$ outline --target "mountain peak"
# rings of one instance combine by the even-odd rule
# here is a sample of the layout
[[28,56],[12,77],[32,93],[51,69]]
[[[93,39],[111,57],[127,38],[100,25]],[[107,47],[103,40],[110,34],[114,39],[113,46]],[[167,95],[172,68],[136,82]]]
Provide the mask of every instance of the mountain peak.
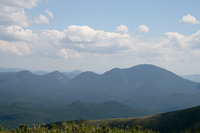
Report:
[[45,74],[47,75],[62,75],[62,73],[58,71],[54,71],[52,72]]
[[155,65],[149,64],[140,64],[129,68],[126,69],[134,69],[138,68],[143,69],[159,69],[166,70],[162,68]]
[[30,76],[34,76],[36,75],[27,70],[21,70],[23,71],[16,72],[16,76],[17,75],[25,77]]
[[23,70],[16,73],[23,74],[33,74],[29,71],[27,70]]
[[46,78],[51,79],[53,80],[56,79],[60,81],[63,81],[68,82],[70,79],[68,76],[58,71],[53,71],[55,72],[51,72],[44,75],[44,77],[48,77]]

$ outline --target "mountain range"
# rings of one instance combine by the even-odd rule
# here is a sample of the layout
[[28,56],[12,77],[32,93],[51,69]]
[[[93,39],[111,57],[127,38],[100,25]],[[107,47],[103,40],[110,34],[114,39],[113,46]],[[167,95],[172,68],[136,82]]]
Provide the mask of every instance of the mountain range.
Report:
[[199,97],[200,93],[200,84],[184,79],[173,73],[169,71],[159,67],[151,65],[146,64],[144,65],[138,65],[130,68],[124,69],[120,69],[116,68],[109,71],[101,75],[91,72],[86,72],[82,73],[71,80],[66,84],[65,88],[65,92],[66,98],[73,100],[77,100],[86,102],[90,102],[118,101],[118,102],[133,106],[146,108],[151,109],[162,112],[185,108],[194,106],[199,105],[200,101],[198,97]]
[[[83,72],[78,75],[72,79],[64,74],[57,71],[53,72],[43,75],[35,75],[28,71],[12,72],[6,72],[0,73],[0,90],[2,98],[1,104],[11,104],[16,102],[29,104],[29,103],[37,105],[44,106],[63,105],[68,104],[74,101],[80,101],[90,103],[100,103],[110,101],[114,101],[122,103],[130,106],[144,108],[162,112],[177,110],[199,105],[200,103],[199,94],[200,96],[200,83],[193,82],[185,79],[167,70],[153,65],[147,64],[141,64],[143,65],[132,66],[134,67],[123,69],[116,68],[101,74],[97,74],[93,72]],[[5,94],[8,97],[4,97]]]

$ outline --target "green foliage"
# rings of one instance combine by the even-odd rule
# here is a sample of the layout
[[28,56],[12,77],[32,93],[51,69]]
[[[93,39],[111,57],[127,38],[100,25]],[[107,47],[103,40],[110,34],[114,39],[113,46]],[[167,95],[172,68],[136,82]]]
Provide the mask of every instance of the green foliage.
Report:
[[86,122],[85,123],[81,123],[77,124],[73,121],[69,122],[71,123],[63,122],[61,126],[55,125],[57,124],[52,124],[48,127],[42,126],[44,125],[36,124],[35,123],[32,127],[26,126],[28,125],[21,124],[19,128],[9,130],[5,130],[2,128],[0,132],[3,133],[157,133],[151,130],[142,130],[142,127],[138,125],[132,128],[127,127],[126,129],[118,128],[113,128],[111,127],[106,123],[105,122],[103,126],[95,126],[97,125],[88,126]]

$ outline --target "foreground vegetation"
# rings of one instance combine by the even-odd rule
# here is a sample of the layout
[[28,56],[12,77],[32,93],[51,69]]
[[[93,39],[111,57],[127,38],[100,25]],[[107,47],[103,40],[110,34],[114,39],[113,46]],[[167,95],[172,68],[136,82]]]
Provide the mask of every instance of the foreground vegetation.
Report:
[[4,129],[1,125],[0,128],[0,133],[157,133],[151,130],[142,130],[142,127],[139,125],[134,126],[136,127],[128,127],[128,126],[124,128],[115,128],[117,127],[112,128],[107,124],[105,122],[103,126],[98,126],[94,125],[90,126],[87,125],[87,122],[81,123],[83,122],[79,122],[79,124],[77,124],[73,121],[69,122],[71,123],[63,122],[60,126],[52,123],[50,126],[46,126],[38,124],[34,124],[31,128],[27,125],[20,125],[20,127],[16,129],[12,129],[10,130]]

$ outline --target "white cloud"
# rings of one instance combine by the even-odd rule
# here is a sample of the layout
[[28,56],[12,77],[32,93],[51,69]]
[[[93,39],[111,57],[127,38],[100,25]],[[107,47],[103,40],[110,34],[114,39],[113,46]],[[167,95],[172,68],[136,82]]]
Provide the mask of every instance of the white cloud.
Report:
[[191,14],[187,14],[185,17],[184,15],[180,21],[185,24],[200,24],[200,23],[195,17],[190,15]]
[[[13,26],[17,25],[18,26],[27,27],[31,25],[32,21],[27,15],[25,11],[25,9],[31,9],[37,6],[38,3],[43,1],[45,0],[1,0],[0,5],[0,25],[5,26]],[[37,18],[36,22],[40,24],[45,24],[49,23],[47,17],[43,15],[41,15]],[[46,12],[49,16],[51,19],[53,16],[53,14],[48,10],[46,10]]]
[[37,39],[37,35],[32,32],[32,30],[28,29],[23,29],[22,27],[18,26],[10,26],[4,27],[6,26],[0,26],[0,39],[6,40],[9,41],[33,41]]
[[91,53],[100,52],[105,53],[116,52],[120,50],[127,49],[128,49],[131,44],[132,46],[132,42],[133,40],[135,41],[137,39],[131,38],[129,34],[121,34],[114,32],[107,32],[100,30],[95,30],[87,26],[81,26],[71,25],[73,26],[69,26],[68,29],[64,30],[65,34],[65,39],[62,40],[65,42],[65,46],[68,47],[84,52],[93,52]]
[[118,26],[115,30],[116,33],[124,34],[128,34],[128,27],[125,25],[122,25]]
[[128,34],[122,34],[114,32],[108,32],[101,30],[97,30],[93,29],[88,26],[82,26],[72,25],[62,31],[54,30],[42,30],[35,33],[31,30],[18,26],[14,26],[0,27],[0,52],[1,56],[6,55],[13,55],[35,57],[54,59],[60,58],[80,60],[86,60],[86,58],[94,60],[104,58],[105,60],[109,60],[107,58],[113,59],[113,55],[123,62],[125,60],[129,60],[146,63],[151,62],[168,62],[175,63],[179,61],[188,61],[186,62],[196,61],[195,59],[200,58],[200,31],[188,36],[186,36],[176,32],[169,32],[165,33],[166,37],[162,38],[154,38],[144,41]]
[[164,34],[168,37],[168,42],[169,40],[168,45],[170,45],[172,47],[177,48],[181,48],[182,46],[182,48],[186,47],[187,41],[186,37],[185,36],[180,34],[176,32],[168,32]]
[[80,43],[78,42],[87,43],[93,42],[94,37],[96,34],[95,30],[87,26],[82,26],[72,25],[68,27],[69,28],[65,30],[66,36],[66,38],[70,41],[74,43]]
[[41,14],[42,15],[38,15],[40,16],[36,18],[35,22],[38,24],[49,24],[49,19],[45,16]]
[[178,49],[183,48],[180,50],[184,49],[182,50],[187,49],[200,49],[200,45],[199,47],[200,41],[200,31],[197,32],[189,36],[185,36],[180,34],[176,32],[168,32],[164,34],[168,37],[168,41],[169,41],[168,43],[174,48],[180,48]]
[[44,40],[46,40],[50,42],[52,42],[57,45],[60,45],[58,44],[62,41],[61,40],[65,38],[65,34],[66,33],[55,30],[42,30],[39,35],[40,35],[40,38]]
[[67,59],[72,58],[79,58],[82,56],[76,51],[71,49],[67,49],[69,50],[63,48],[62,50],[61,48],[58,54],[60,56]]
[[141,25],[138,27],[138,31],[144,33],[149,33],[149,28],[145,25]]
[[29,21],[27,17],[23,8],[17,7],[6,5],[5,5],[2,3],[0,3],[0,25],[10,26],[11,25],[18,25],[26,27],[29,26]]
[[52,12],[48,10],[45,11],[51,19],[52,18],[54,17]]
[[26,8],[30,9],[36,6],[38,2],[41,2],[43,0],[1,0],[1,3],[9,6],[22,8]]
[[30,52],[29,48],[27,44],[23,42],[9,42],[0,40],[0,53],[2,53],[6,54],[6,55],[10,53],[18,56],[22,56],[30,53]]

